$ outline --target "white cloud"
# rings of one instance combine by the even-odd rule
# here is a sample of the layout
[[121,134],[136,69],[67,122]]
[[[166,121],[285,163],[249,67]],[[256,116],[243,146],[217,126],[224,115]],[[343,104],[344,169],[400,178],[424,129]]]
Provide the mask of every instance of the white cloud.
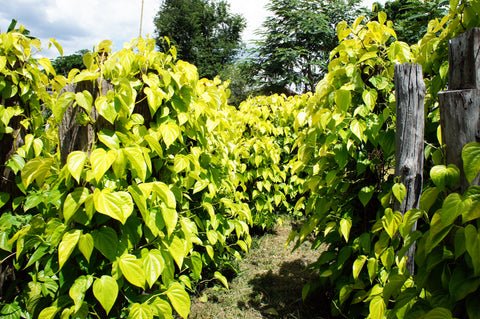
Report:
[[[5,31],[13,17],[20,23],[24,25],[30,30],[32,35],[41,39],[45,47],[51,38],[56,39],[64,49],[64,55],[72,54],[81,49],[90,49],[104,39],[112,40],[116,50],[121,49],[124,43],[128,42],[139,35],[142,0],[2,0],[2,8],[0,12],[0,30]],[[227,0],[231,5],[231,13],[241,13],[247,20],[247,27],[243,34],[243,40],[246,41],[257,38],[255,31],[259,29],[269,13],[265,7],[269,0]],[[154,36],[154,27],[153,20],[160,7],[162,0],[144,0],[142,35]],[[57,56],[58,52],[53,49],[48,50],[45,48],[40,54],[51,58]],[[364,4],[369,7],[374,0],[365,0]]]

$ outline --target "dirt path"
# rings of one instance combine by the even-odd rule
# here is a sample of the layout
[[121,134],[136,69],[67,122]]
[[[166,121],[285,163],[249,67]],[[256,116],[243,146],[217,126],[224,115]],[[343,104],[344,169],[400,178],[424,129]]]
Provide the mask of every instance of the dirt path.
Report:
[[319,252],[311,249],[307,243],[292,253],[293,243],[285,249],[285,244],[291,229],[290,222],[278,227],[272,233],[263,235],[255,240],[250,251],[239,264],[239,273],[230,283],[230,290],[217,286],[203,290],[200,296],[193,298],[190,318],[246,319],[267,318],[295,318],[322,319],[328,317],[330,304],[312,298],[303,303],[301,296],[303,286],[312,275],[305,269],[307,265],[317,259]]

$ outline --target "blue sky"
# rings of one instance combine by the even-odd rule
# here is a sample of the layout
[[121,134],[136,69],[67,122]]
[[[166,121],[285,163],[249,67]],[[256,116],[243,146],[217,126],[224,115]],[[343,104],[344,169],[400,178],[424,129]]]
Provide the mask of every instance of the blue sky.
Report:
[[[142,0],[0,0],[0,31],[5,32],[12,18],[16,18],[20,24],[24,25],[31,31],[32,35],[39,38],[42,42],[43,48],[40,55],[52,58],[59,55],[55,49],[47,49],[48,39],[53,38],[63,47],[65,55],[72,54],[81,49],[92,49],[94,45],[105,39],[113,40],[115,49],[121,49],[124,43],[138,37],[140,29],[141,6]],[[255,38],[254,32],[259,28],[269,12],[264,8],[269,0],[229,0],[232,12],[242,14],[247,20],[247,27],[243,34],[244,42]],[[149,34],[153,36],[154,30],[153,19],[161,4],[161,0],[144,0],[142,36]],[[374,0],[364,0],[364,5],[369,7]]]

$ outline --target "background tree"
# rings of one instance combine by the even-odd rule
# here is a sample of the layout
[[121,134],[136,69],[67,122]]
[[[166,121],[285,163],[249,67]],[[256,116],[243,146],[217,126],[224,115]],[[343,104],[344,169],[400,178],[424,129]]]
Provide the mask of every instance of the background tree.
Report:
[[246,25],[245,20],[241,15],[229,13],[230,7],[228,3],[224,1],[196,0],[185,1],[181,0],[165,0],[162,5],[154,20],[157,45],[163,50],[167,46],[163,37],[167,36],[177,48],[178,58],[196,65],[200,76],[212,79],[222,71],[225,66],[233,61],[241,49],[241,34]]
[[256,42],[246,65],[252,75],[252,79],[261,89],[265,93],[290,93],[292,89],[299,93],[314,90],[316,84],[323,76],[328,64],[328,56],[330,51],[337,46],[336,25],[343,20],[350,22],[367,10],[359,7],[361,0],[335,0],[331,1],[321,0],[271,0],[267,7],[272,13],[263,24],[263,29],[258,34],[262,38]]
[[51,62],[57,74],[62,74],[60,75],[68,76],[68,74],[72,69],[76,68],[80,70],[84,69],[83,55],[89,52],[89,49],[83,49],[78,51],[74,54],[66,56],[60,56],[56,58]]
[[409,44],[415,44],[425,35],[428,26],[428,22],[434,19],[442,17],[448,13],[449,0],[396,0],[394,1],[388,1],[383,5],[380,3],[375,3],[373,7],[375,12],[383,11],[386,13],[389,20],[395,21],[394,30],[396,31],[398,40],[403,41]]

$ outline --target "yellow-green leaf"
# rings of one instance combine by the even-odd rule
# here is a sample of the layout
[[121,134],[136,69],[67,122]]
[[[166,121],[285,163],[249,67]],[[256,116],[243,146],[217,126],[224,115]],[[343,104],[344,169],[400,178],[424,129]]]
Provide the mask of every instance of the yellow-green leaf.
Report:
[[165,262],[160,251],[157,249],[151,249],[149,252],[146,248],[142,253],[143,266],[145,270],[146,280],[150,288],[152,287],[159,277],[165,267]]
[[159,129],[162,136],[163,140],[168,148],[171,144],[173,144],[180,134],[180,129],[177,124],[173,123],[163,123],[160,127]]
[[220,272],[216,271],[214,274],[214,278],[220,281],[225,287],[225,288],[229,289],[228,281],[227,281],[226,277],[221,274]]
[[344,218],[340,220],[340,225],[339,230],[340,234],[344,237],[345,241],[348,242],[350,232],[351,226],[352,228],[352,223],[351,219]]
[[147,172],[147,165],[143,157],[143,154],[140,148],[136,147],[129,147],[124,149],[124,151],[132,169],[135,173],[136,177],[140,178],[144,183],[146,178]]
[[90,261],[90,257],[94,247],[94,241],[92,236],[88,233],[86,234],[82,234],[79,239],[78,243],[78,247],[80,251],[84,256],[89,263]]
[[78,104],[81,107],[89,114],[91,113],[91,111],[93,103],[93,98],[90,92],[86,90],[82,91],[84,92],[79,92],[75,94],[75,97]]
[[98,148],[93,151],[90,156],[90,161],[92,166],[93,174],[98,183],[105,173],[112,165],[115,159],[116,152],[112,150],[108,151],[108,152],[101,148]]
[[124,225],[128,217],[132,214],[133,210],[133,201],[131,195],[127,192],[122,191],[114,192],[109,189],[104,189],[101,191],[97,188],[94,193],[94,202],[95,208],[98,212],[120,221]]
[[57,123],[58,125],[62,122],[64,114],[69,106],[75,99],[75,93],[71,92],[65,92],[58,98],[53,107],[52,112]]
[[79,183],[80,183],[80,177],[83,171],[84,165],[86,161],[87,157],[87,153],[80,151],[75,151],[71,153],[70,153],[67,158],[67,168],[70,173],[75,180]]
[[174,308],[182,318],[186,319],[190,311],[190,307],[191,303],[189,296],[182,285],[177,282],[173,282],[169,287],[167,291],[167,296]]
[[75,214],[82,204],[87,200],[90,193],[87,187],[80,187],[75,189],[72,193],[68,194],[65,200],[63,207],[63,216],[65,220],[65,223],[69,223],[71,219]]
[[480,143],[469,143],[463,148],[462,153],[462,158],[464,167],[465,175],[470,184],[476,178],[480,171]]
[[74,305],[75,312],[78,312],[80,309],[82,307],[85,295],[85,292],[89,289],[93,282],[93,276],[89,275],[87,276],[81,275],[83,276],[78,277],[70,288],[69,291],[69,295],[72,299],[74,302],[75,307]]
[[40,158],[35,158],[28,161],[25,165],[21,172],[22,183],[26,189],[34,179],[35,181],[36,179],[37,185],[42,185],[50,170],[53,164],[53,158],[44,158],[38,157]]
[[118,292],[118,285],[115,279],[104,274],[101,278],[96,279],[93,285],[93,293],[95,297],[100,303],[104,309],[107,315],[113,306],[117,298]]
[[176,201],[174,193],[173,193],[167,185],[161,182],[157,182],[153,183],[153,190],[169,208],[176,208]]
[[59,269],[61,269],[70,256],[77,244],[79,240],[82,231],[78,229],[76,230],[72,230],[64,234],[61,242],[59,245],[58,249]]
[[122,273],[127,280],[132,284],[136,286],[141,288],[145,288],[145,284],[146,280],[142,262],[133,255],[129,254],[125,254],[117,258],[118,264]]

